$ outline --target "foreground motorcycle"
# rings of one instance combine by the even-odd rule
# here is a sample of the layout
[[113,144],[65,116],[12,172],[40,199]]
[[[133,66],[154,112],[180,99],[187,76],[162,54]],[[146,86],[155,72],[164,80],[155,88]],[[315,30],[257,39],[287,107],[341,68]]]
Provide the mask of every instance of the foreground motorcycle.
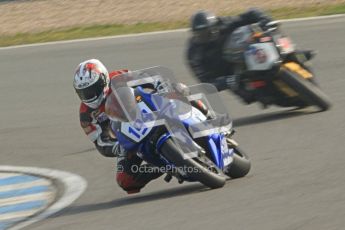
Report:
[[[279,28],[279,22],[275,21],[261,27],[258,23],[237,28],[226,41],[223,52],[224,58],[235,65],[235,75],[241,75],[240,79],[234,87],[245,93],[248,97],[262,103],[265,107],[272,104],[278,105],[284,107],[296,106],[297,107],[316,106],[323,110],[328,110],[331,104],[328,98],[320,89],[316,83],[314,75],[307,63],[315,54],[311,51],[302,52],[296,51],[289,37],[282,34]],[[229,81],[236,82],[236,79],[229,79]]]
[[[213,111],[212,117],[207,117],[199,110],[187,102],[195,100],[196,96],[202,96],[202,89],[207,95],[206,102],[214,107],[216,103],[220,101],[215,86],[201,83],[202,87],[193,89],[197,94],[190,93],[188,97],[184,97],[169,88],[165,87],[165,91],[159,91],[149,86],[152,82],[165,81],[172,76],[171,71],[163,67],[154,67],[128,73],[111,80],[112,93],[106,100],[106,112],[111,121],[111,128],[122,146],[128,150],[135,150],[145,162],[153,165],[166,174],[165,179],[168,183],[175,176],[181,184],[184,181],[198,181],[210,188],[218,188],[224,186],[226,179],[243,177],[249,172],[251,164],[247,155],[241,150],[233,139],[232,121],[226,112]],[[185,128],[186,132],[180,132]]]

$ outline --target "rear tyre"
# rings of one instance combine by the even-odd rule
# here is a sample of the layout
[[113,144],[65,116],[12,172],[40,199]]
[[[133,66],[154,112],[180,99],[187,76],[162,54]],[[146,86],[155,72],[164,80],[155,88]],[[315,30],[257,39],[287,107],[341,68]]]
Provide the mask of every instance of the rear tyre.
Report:
[[180,168],[187,169],[185,172],[189,178],[196,180],[208,187],[213,189],[223,187],[226,181],[226,177],[220,169],[215,166],[211,160],[205,161],[205,159],[197,158],[193,158],[183,159],[183,153],[181,153],[174,142],[169,138],[161,147],[160,152],[166,159],[175,164],[176,167]]
[[326,95],[315,85],[309,81],[305,80],[300,76],[299,75],[284,68],[282,68],[280,72],[280,80],[281,80],[285,83],[291,88],[298,93],[301,98],[310,105],[314,105],[318,107],[323,111],[330,109],[331,105],[331,103],[327,95]]
[[226,175],[234,179],[236,178],[240,178],[246,176],[249,172],[251,167],[251,163],[248,156],[240,149],[237,147],[234,148],[233,162],[232,162],[227,170]]

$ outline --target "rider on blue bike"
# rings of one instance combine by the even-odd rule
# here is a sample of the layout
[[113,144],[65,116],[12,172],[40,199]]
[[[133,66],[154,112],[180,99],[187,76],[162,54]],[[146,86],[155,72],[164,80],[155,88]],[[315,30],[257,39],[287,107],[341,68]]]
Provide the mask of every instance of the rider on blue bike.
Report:
[[[79,64],[75,72],[73,86],[81,101],[80,108],[80,123],[85,133],[95,145],[98,151],[105,157],[117,157],[117,166],[116,179],[121,188],[128,193],[136,193],[148,183],[152,180],[157,178],[163,174],[155,170],[149,170],[153,166],[146,164],[142,164],[142,159],[138,157],[136,151],[127,151],[120,145],[116,138],[110,130],[110,121],[105,112],[105,105],[107,97],[111,94],[110,80],[118,76],[128,72],[128,70],[119,70],[108,73],[106,68],[98,59],[90,59]],[[191,103],[205,114],[207,114],[207,109],[199,100]],[[188,88],[184,84],[178,83],[174,89],[182,93]],[[160,88],[160,85],[153,85],[152,87]],[[133,171],[132,168],[137,168],[138,170]]]

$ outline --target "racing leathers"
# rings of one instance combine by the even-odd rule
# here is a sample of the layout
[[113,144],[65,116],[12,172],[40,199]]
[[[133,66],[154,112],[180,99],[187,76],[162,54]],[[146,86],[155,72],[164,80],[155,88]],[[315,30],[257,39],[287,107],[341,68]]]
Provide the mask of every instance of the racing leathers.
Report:
[[[115,157],[116,154],[115,151],[118,148],[114,147],[119,143],[116,140],[115,136],[112,136],[109,127],[109,120],[105,112],[105,103],[107,95],[111,94],[111,89],[109,88],[105,96],[104,94],[103,100],[99,107],[94,109],[88,106],[82,102],[80,106],[80,124],[83,129],[85,133],[94,144],[97,149],[103,156],[108,157]],[[109,74],[110,79],[128,71],[126,70],[118,70],[120,71],[115,71]]]
[[[120,187],[129,193],[139,192],[148,182],[160,176],[160,173],[145,173],[150,171],[148,170],[138,170],[134,173],[132,169],[133,165],[140,167],[151,167],[148,165],[141,165],[142,161],[136,154],[136,152],[131,152],[127,151],[120,145],[110,128],[110,121],[105,112],[105,105],[107,96],[111,94],[111,89],[110,87],[99,107],[95,109],[89,107],[85,104],[81,102],[80,109],[80,123],[85,133],[95,145],[98,151],[105,157],[117,157],[117,161],[116,180]],[[127,70],[120,70],[109,73],[110,79],[129,71]]]

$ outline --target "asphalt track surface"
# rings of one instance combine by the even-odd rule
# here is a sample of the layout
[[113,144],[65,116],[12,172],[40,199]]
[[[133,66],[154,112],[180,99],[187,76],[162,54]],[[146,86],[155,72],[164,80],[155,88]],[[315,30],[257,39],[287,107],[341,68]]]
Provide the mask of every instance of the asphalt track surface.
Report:
[[246,178],[228,181],[224,188],[210,191],[197,183],[179,185],[176,181],[166,184],[161,177],[150,184],[139,194],[129,196],[118,187],[114,178],[115,162],[98,154],[79,127],[78,116],[79,101],[72,88],[72,75],[77,64],[84,59],[95,57],[101,59],[110,69],[125,68],[137,69],[155,65],[161,65],[173,68],[178,79],[189,84],[195,83],[183,61],[184,46],[188,33],[182,32],[105,40],[0,50],[1,83],[0,88],[1,122],[0,131],[1,149],[0,164],[23,166],[35,166],[69,171],[85,177],[89,184],[88,189],[77,202],[59,214],[32,225],[26,229],[46,230],[51,229],[84,229],[230,229],[259,230],[326,229],[330,230],[343,229],[345,224],[345,169],[344,165],[345,115],[345,17],[330,19],[284,23],[285,31],[290,34],[299,47],[316,49],[320,52],[314,63],[321,87],[331,98],[334,104],[332,110],[318,114],[311,109],[295,111],[273,107],[263,111],[257,104],[245,106],[236,98],[226,92],[221,94],[232,116],[237,130],[236,139],[251,157],[253,168]]

